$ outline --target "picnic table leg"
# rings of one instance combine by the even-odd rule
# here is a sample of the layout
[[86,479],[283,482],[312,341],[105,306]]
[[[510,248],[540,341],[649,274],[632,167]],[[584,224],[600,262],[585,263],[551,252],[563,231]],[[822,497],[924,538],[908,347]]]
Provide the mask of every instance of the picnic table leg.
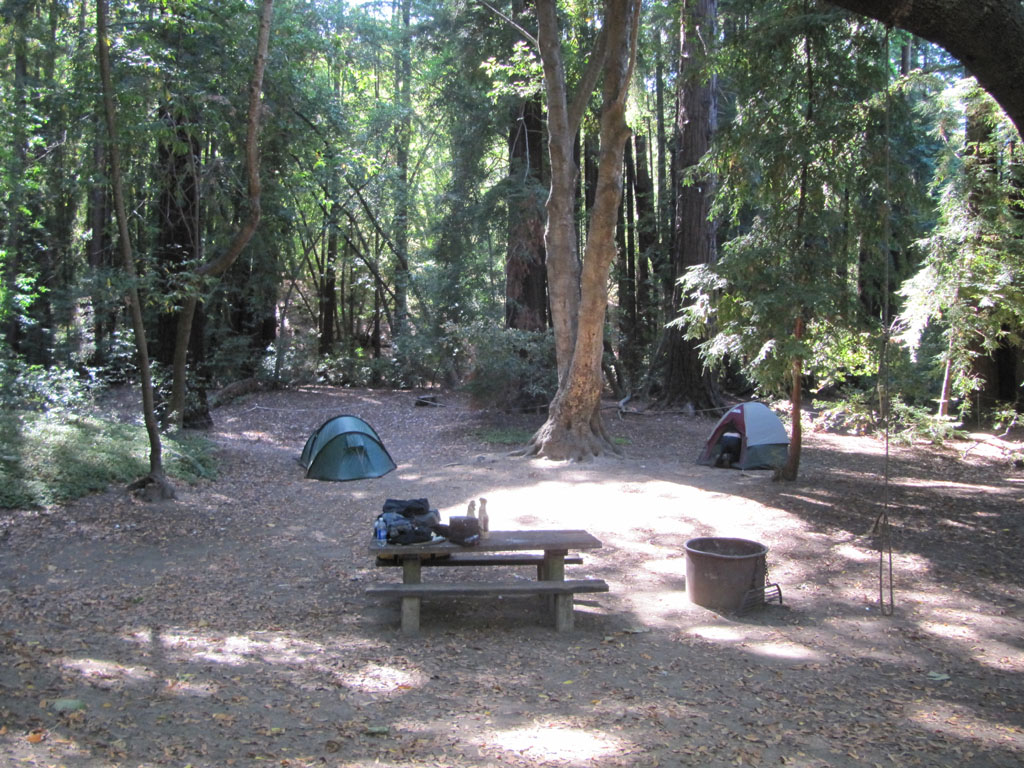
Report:
[[[553,613],[556,631],[562,632],[571,630],[573,626],[573,594],[561,594],[559,595],[550,595],[543,598],[546,609],[549,614]],[[564,581],[565,569],[565,558],[568,553],[567,550],[547,550],[544,554],[544,561],[538,565],[538,580],[545,581]]]
[[564,581],[565,567],[565,558],[567,554],[567,550],[550,550],[544,552],[544,559],[542,563],[538,565],[538,580],[551,581]]
[[[401,603],[401,629],[404,634],[415,634],[419,632],[421,597],[403,597]],[[403,582],[407,584],[416,584],[421,583],[421,561],[417,556],[410,558],[403,558],[402,562],[403,574]]]
[[574,597],[572,593],[567,594],[559,594],[554,596],[555,628],[557,632],[563,632],[572,631],[574,622]]

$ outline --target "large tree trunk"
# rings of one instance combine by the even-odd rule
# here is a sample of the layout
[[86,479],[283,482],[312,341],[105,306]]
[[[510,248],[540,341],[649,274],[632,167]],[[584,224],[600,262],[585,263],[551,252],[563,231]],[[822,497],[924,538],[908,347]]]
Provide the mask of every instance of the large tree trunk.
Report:
[[509,231],[506,264],[506,283],[505,298],[507,327],[541,332],[548,327],[548,305],[545,260],[543,207],[538,195],[543,179],[543,106],[537,97],[520,102],[512,117],[508,144],[510,172],[514,191],[509,201]]
[[[95,181],[90,185],[86,218],[89,223],[90,235],[87,247],[88,265],[93,274],[99,274],[113,266],[113,249],[108,228],[111,217],[107,183]],[[120,302],[115,302],[104,288],[101,281],[94,281],[92,289],[92,334],[94,350],[90,363],[93,367],[102,368],[108,364],[109,358],[107,353],[112,335],[117,326],[118,311]],[[93,164],[97,177],[104,179],[109,178],[108,150],[98,138],[93,145]],[[102,127],[97,124],[97,135],[101,134]],[[98,121],[102,124],[102,114]]]
[[[680,21],[680,59],[674,146],[673,188],[676,204],[672,242],[673,273],[677,282],[691,266],[712,263],[715,259],[716,224],[709,217],[715,180],[706,175],[696,179],[687,178],[709,150],[716,124],[716,78],[706,65],[712,52],[705,47],[716,38],[717,0],[685,0]],[[718,408],[722,403],[716,377],[705,368],[699,354],[697,340],[685,338],[684,328],[673,326],[664,330],[667,337],[661,347],[663,359],[657,361],[662,377],[660,401],[665,405],[688,403],[698,410]],[[673,316],[679,315],[687,299],[675,285],[671,308]]]
[[876,19],[886,24],[907,30],[925,39],[942,46],[960,61],[1003,108],[1020,132],[1024,134],[1024,62],[1024,4],[1017,0],[888,0],[829,0],[832,4]]
[[648,146],[643,136],[636,136],[634,142],[636,157],[636,178],[635,182],[637,227],[636,300],[639,327],[637,334],[637,342],[646,349],[652,342],[657,314],[651,282],[651,264],[655,259],[659,243],[654,188],[650,173],[647,154]]
[[[182,289],[181,281],[188,268],[200,258],[201,229],[199,168],[201,163],[197,127],[192,118],[172,102],[166,102],[160,108],[159,119],[164,128],[157,146],[157,166],[161,175],[160,190],[156,204],[157,231],[154,254],[161,278],[160,289],[170,295]],[[158,316],[150,350],[155,361],[167,367],[173,366],[179,313],[172,306]]]
[[[644,351],[643,344],[640,338],[637,301],[637,264],[635,220],[636,163],[634,159],[632,143],[627,141],[624,153],[625,171],[624,199],[619,209],[619,222],[617,234],[618,262],[615,268],[618,280],[618,325],[620,338],[619,359],[629,382],[635,380]],[[621,383],[617,379],[616,386],[621,387]]]
[[537,0],[538,42],[542,59],[547,100],[548,130],[548,147],[551,177],[549,194],[546,205],[547,219],[544,238],[547,262],[548,285],[552,324],[554,329],[556,359],[560,386],[566,378],[572,355],[579,302],[579,266],[574,217],[574,192],[578,171],[573,159],[573,142],[582,114],[582,105],[575,104],[570,108],[565,72],[560,49],[560,35],[555,2],[551,0]]
[[[13,121],[5,126],[5,131],[11,135],[12,150],[7,171],[11,180],[11,188],[5,203],[7,210],[7,229],[4,239],[3,275],[4,289],[1,293],[7,296],[15,296],[19,292],[18,281],[24,268],[22,255],[25,223],[25,172],[28,162],[28,137],[25,122],[28,110],[28,14],[23,11],[14,15],[14,25],[8,28],[6,36],[13,39]],[[0,307],[0,318],[5,318],[4,340],[12,351],[19,354],[26,354],[22,313],[9,306]]]
[[[562,318],[565,325],[576,325],[573,339],[562,339],[561,351],[571,342],[570,360],[559,359],[559,388],[550,406],[548,419],[535,436],[526,452],[551,458],[580,460],[614,449],[605,432],[600,413],[600,398],[602,386],[601,364],[609,272],[616,254],[615,232],[621,195],[624,145],[630,134],[625,118],[626,101],[635,58],[640,6],[635,0],[607,0],[598,53],[590,59],[591,68],[597,59],[603,71],[603,98],[600,126],[601,145],[597,183],[579,286],[569,286],[573,273],[573,251],[560,251],[556,258],[550,239],[548,243],[549,275],[554,305],[555,285],[576,295],[578,289],[579,308],[575,318]],[[549,96],[549,145],[571,152],[572,136],[582,113],[581,95],[586,96],[592,86],[585,75],[572,112],[565,109],[565,83],[559,48],[554,0],[539,0],[538,5],[546,85]],[[572,212],[572,190],[556,186],[556,150],[552,148],[552,185],[548,210]],[[561,246],[573,242],[571,216],[548,225],[549,232],[558,225]],[[573,179],[574,173],[568,172],[570,153],[558,161],[562,182]],[[552,122],[551,95],[559,99],[557,122]],[[561,328],[556,322],[556,339]]]

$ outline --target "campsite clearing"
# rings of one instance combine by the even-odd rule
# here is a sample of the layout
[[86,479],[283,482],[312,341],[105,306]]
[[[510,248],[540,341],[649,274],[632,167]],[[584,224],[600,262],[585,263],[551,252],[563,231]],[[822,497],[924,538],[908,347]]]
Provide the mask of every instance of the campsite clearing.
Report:
[[[416,408],[415,393],[309,388],[254,394],[213,412],[223,474],[170,502],[147,504],[116,490],[51,510],[0,513],[0,750],[18,765],[133,766],[496,766],[781,765],[808,766],[1017,766],[1024,762],[1024,520],[1024,477],[996,438],[940,446],[892,447],[890,484],[884,485],[885,450],[881,441],[807,431],[799,482],[772,483],[769,472],[723,471],[693,463],[716,419],[667,414],[609,416],[608,427],[627,455],[577,465],[511,458],[475,437],[483,427],[530,428],[541,418],[473,412],[461,397],[438,392],[446,408]],[[557,634],[513,599],[424,602],[422,632],[414,639],[398,632],[399,607],[365,596],[366,586],[395,580],[365,553],[370,527],[385,498],[427,497],[447,517],[486,495],[493,528],[584,528],[603,542],[572,574],[607,581],[609,593],[578,599],[573,633]],[[737,618],[694,606],[685,598],[683,543],[696,536],[737,536],[766,543],[771,580],[782,584],[786,602]],[[335,484],[306,480],[296,459],[311,431],[335,414],[357,414],[374,426],[399,467],[382,478]],[[879,616],[877,540],[868,534],[888,495],[892,529],[895,615]],[[469,567],[432,569],[431,582],[466,578]],[[523,581],[536,579],[535,563],[521,565]]]

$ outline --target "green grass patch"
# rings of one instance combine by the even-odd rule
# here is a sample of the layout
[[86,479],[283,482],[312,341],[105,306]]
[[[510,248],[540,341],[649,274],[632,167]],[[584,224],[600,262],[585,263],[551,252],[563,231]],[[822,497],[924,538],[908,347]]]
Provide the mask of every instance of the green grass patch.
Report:
[[505,445],[524,445],[528,443],[536,430],[531,430],[522,428],[500,427],[485,427],[475,430],[476,437],[482,441],[490,444]]
[[[0,508],[37,508],[68,501],[102,490],[113,484],[126,484],[146,475],[149,470],[149,443],[145,429],[141,426],[111,422],[93,417],[15,411],[0,415]],[[211,443],[200,437],[172,438],[165,435],[162,440],[164,467],[169,476],[187,482],[194,482],[199,478],[216,476]]]

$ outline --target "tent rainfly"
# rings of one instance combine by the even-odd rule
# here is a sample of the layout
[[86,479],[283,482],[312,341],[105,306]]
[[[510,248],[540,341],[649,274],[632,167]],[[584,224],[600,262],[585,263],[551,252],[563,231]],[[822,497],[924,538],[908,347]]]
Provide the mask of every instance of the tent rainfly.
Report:
[[340,415],[327,420],[309,436],[298,462],[306,469],[306,477],[321,480],[351,480],[380,477],[395,469],[396,465],[373,428],[358,416]]
[[735,406],[725,413],[713,429],[696,463],[714,466],[729,466],[741,469],[774,469],[785,465],[789,441],[787,432],[776,414],[761,402],[747,402]]

